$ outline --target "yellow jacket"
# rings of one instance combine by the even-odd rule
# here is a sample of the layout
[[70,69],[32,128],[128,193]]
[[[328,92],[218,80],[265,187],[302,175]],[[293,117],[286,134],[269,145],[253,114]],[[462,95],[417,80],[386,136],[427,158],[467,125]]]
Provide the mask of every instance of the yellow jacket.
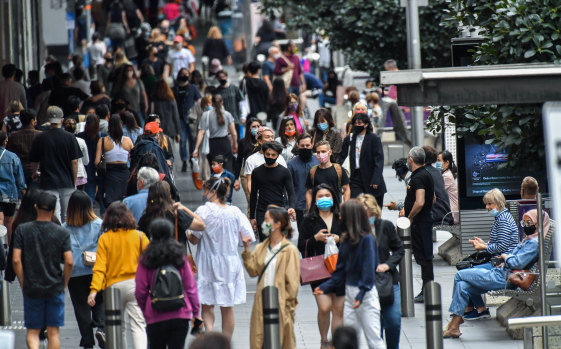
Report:
[[93,268],[93,276],[90,288],[92,292],[98,292],[118,282],[135,278],[139,257],[149,243],[149,241],[145,234],[136,230],[130,230],[120,229],[116,231],[110,230],[102,234],[99,239],[96,256],[96,262]]

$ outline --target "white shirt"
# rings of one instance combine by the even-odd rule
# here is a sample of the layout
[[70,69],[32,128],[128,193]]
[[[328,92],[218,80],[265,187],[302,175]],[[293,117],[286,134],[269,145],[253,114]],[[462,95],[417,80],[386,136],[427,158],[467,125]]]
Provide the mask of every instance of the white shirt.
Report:
[[195,58],[191,52],[191,51],[185,48],[179,49],[181,50],[170,49],[167,56],[167,63],[171,64],[172,70],[171,75],[173,79],[175,79],[180,69],[185,68],[189,68],[190,64],[195,62]]
[[99,65],[105,63],[104,56],[106,52],[106,46],[104,42],[102,41],[97,41],[99,42],[91,43],[88,46],[88,51],[90,55],[90,59],[94,64],[95,65]]
[[[267,248],[267,252],[265,258],[265,265],[271,260],[270,263],[265,271],[264,278],[264,287],[271,286],[275,286],[276,263],[279,255],[275,253],[281,248],[282,240],[273,247]],[[270,259],[274,256],[272,260]]]
[[[244,174],[247,175],[251,175],[252,171],[256,168],[264,164],[265,163],[265,159],[264,155],[259,152],[256,152],[247,158],[245,163]],[[286,161],[285,161],[284,157],[279,155],[278,159],[277,157],[277,162],[281,165],[285,167],[287,167]]]
[[362,144],[364,140],[365,135],[360,135],[360,134],[356,136],[356,152],[355,157],[356,169],[360,168],[360,161],[359,163],[360,157]]
[[[292,141],[288,141],[286,147],[285,145],[281,154],[282,156],[285,160],[287,162],[291,160],[295,157],[293,153],[292,152],[293,147],[296,145],[296,138],[292,138],[294,139]],[[278,137],[274,140],[280,143],[282,146],[282,142],[280,137]]]

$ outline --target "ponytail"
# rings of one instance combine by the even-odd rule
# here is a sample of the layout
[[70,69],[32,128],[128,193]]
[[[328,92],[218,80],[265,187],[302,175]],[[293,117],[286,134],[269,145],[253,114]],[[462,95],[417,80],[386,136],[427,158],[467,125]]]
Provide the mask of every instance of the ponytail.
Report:
[[213,177],[206,181],[204,185],[204,189],[211,191],[216,190],[216,196],[221,203],[225,203],[230,192],[231,183],[230,179],[225,177],[223,178],[219,178]]
[[222,110],[223,100],[221,96],[221,95],[216,94],[212,96],[212,103],[217,116],[217,120],[218,124],[222,126],[223,125],[225,124],[225,119]]

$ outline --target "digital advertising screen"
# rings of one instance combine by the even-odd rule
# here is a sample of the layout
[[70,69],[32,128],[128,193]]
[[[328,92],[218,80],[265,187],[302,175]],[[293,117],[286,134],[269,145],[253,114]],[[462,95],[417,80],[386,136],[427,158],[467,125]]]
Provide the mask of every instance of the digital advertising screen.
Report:
[[545,171],[538,173],[530,168],[526,168],[514,169],[505,165],[508,159],[508,152],[506,149],[498,150],[492,145],[473,137],[467,136],[457,139],[457,144],[458,180],[460,199],[460,209],[480,209],[485,207],[482,201],[483,196],[490,190],[494,188],[500,189],[507,199],[519,199],[521,183],[524,177],[531,176],[536,178],[540,186],[540,191],[543,193],[546,188],[547,184],[545,180]]

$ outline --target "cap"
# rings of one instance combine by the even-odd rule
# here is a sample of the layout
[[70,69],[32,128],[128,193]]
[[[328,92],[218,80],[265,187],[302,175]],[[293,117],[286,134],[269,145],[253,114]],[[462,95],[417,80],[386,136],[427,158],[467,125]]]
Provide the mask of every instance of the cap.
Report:
[[157,134],[159,132],[163,132],[158,123],[154,122],[150,122],[146,124],[144,128],[145,133],[153,134]]
[[47,110],[47,112],[49,123],[54,124],[61,124],[63,116],[63,112],[62,109],[56,106],[49,106]]
[[218,163],[223,164],[227,161],[225,161],[225,157],[222,155],[216,155],[212,160],[212,161]]
[[176,35],[173,41],[176,42],[183,42],[183,37],[180,35]]
[[213,58],[211,61],[209,68],[209,72],[213,74],[215,74],[219,71],[223,70],[223,68],[219,59],[217,58]]

